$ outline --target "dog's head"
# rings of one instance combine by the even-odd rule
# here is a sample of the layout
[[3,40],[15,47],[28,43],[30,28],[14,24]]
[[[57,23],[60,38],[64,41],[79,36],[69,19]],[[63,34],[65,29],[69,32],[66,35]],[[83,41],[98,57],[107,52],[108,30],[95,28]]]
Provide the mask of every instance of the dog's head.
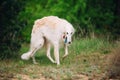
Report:
[[63,34],[63,38],[64,44],[68,44],[68,45],[72,43],[72,37],[75,31],[73,27],[71,27],[67,29],[66,30]]

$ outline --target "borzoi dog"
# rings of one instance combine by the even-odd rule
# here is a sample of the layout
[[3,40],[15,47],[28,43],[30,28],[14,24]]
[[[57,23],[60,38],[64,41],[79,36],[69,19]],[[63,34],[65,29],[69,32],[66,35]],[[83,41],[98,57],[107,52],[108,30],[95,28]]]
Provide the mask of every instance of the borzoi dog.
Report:
[[[52,63],[57,63],[58,66],[60,64],[59,55],[59,49],[61,42],[66,46],[64,46],[65,50],[65,53],[63,57],[66,57],[68,54],[68,45],[71,44],[72,39],[71,41],[72,36],[74,33],[74,29],[72,25],[67,21],[63,19],[59,18],[55,16],[47,16],[49,17],[45,17],[41,19],[36,20],[34,23],[32,31],[31,38],[30,50],[26,53],[25,53],[20,57],[24,60],[28,60],[31,57],[33,61],[34,64],[36,64],[36,61],[34,56],[36,51],[42,47],[44,44],[46,47],[46,54],[48,58],[49,58]],[[50,50],[52,44],[54,48],[54,54],[55,60],[53,60],[52,56],[51,58]]]

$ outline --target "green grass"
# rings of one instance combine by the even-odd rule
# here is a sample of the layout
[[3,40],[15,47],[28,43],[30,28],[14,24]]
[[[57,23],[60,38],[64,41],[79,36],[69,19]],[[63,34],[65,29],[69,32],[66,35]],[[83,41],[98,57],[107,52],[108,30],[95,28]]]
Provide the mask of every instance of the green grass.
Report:
[[[105,50],[108,49],[109,50],[111,45],[109,42],[102,39],[88,39],[88,38],[83,38],[84,39],[76,40],[74,41],[73,46],[71,46],[71,49],[73,49],[75,51],[76,54],[80,54],[80,53],[92,53],[92,52],[100,52],[101,51],[101,49],[105,49]],[[107,48],[105,49],[105,48]]]
[[[105,61],[104,56],[108,54],[105,53],[110,53],[112,44],[109,43],[109,42],[102,39],[82,39],[78,40],[74,40],[71,46],[69,46],[69,53],[68,57],[63,60],[64,59],[60,58],[61,65],[59,66],[50,62],[48,58],[46,57],[45,50],[44,48],[36,52],[36,59],[39,64],[38,65],[34,65],[32,62],[32,60],[24,61],[20,59],[20,55],[29,50],[29,44],[23,44],[21,49],[19,53],[20,54],[19,57],[15,58],[16,59],[0,61],[0,72],[3,72],[1,73],[6,75],[2,78],[9,78],[7,75],[9,72],[9,75],[14,75],[10,78],[12,78],[19,80],[23,80],[24,78],[30,80],[38,79],[38,80],[42,79],[44,80],[48,79],[57,80],[69,80],[80,79],[80,75],[82,74],[87,76],[85,77],[93,77],[93,75],[100,75],[103,71],[103,65],[105,64],[104,59]],[[62,47],[60,50],[60,57],[62,57],[64,53],[64,49]],[[51,52],[51,53],[53,57],[53,48]],[[1,80],[1,76],[0,78]]]

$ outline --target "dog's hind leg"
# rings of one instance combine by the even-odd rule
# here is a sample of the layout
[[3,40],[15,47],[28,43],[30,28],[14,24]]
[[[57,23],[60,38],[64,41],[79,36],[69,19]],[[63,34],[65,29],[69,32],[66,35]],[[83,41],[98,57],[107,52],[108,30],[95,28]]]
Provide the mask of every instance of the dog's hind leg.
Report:
[[51,56],[50,51],[51,45],[48,41],[46,44],[46,49],[47,53],[46,51],[47,54],[46,54],[49,59],[52,63],[56,63]]
[[36,41],[38,42],[31,42],[31,49],[29,49],[33,51],[32,52],[30,55],[30,56],[32,59],[34,64],[38,64],[37,63],[34,56],[37,50],[41,48],[44,44],[44,38],[40,37],[42,38],[38,38],[40,39]]
[[34,55],[37,50],[37,48],[35,48],[30,55],[30,56],[32,59],[34,64],[38,64],[37,63],[35,59],[35,56]]
[[31,40],[31,43],[29,52],[23,54],[21,57],[23,60],[27,60],[31,57],[33,61],[34,65],[35,64],[37,63],[34,56],[36,51],[42,47],[44,43],[44,39],[42,37],[38,39],[37,38],[35,42],[35,40]]

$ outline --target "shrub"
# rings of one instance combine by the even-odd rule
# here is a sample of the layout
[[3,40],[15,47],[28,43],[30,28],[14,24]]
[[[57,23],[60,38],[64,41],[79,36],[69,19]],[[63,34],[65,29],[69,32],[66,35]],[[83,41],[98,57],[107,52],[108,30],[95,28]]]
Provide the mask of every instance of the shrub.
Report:
[[23,8],[24,2],[20,0],[2,0],[0,4],[0,31],[1,29],[0,34],[0,51],[1,51],[0,55],[0,59],[3,59],[12,57],[20,48],[21,43],[19,42],[21,42],[20,38],[22,26],[21,21],[20,23],[17,17],[17,16],[19,13]]

